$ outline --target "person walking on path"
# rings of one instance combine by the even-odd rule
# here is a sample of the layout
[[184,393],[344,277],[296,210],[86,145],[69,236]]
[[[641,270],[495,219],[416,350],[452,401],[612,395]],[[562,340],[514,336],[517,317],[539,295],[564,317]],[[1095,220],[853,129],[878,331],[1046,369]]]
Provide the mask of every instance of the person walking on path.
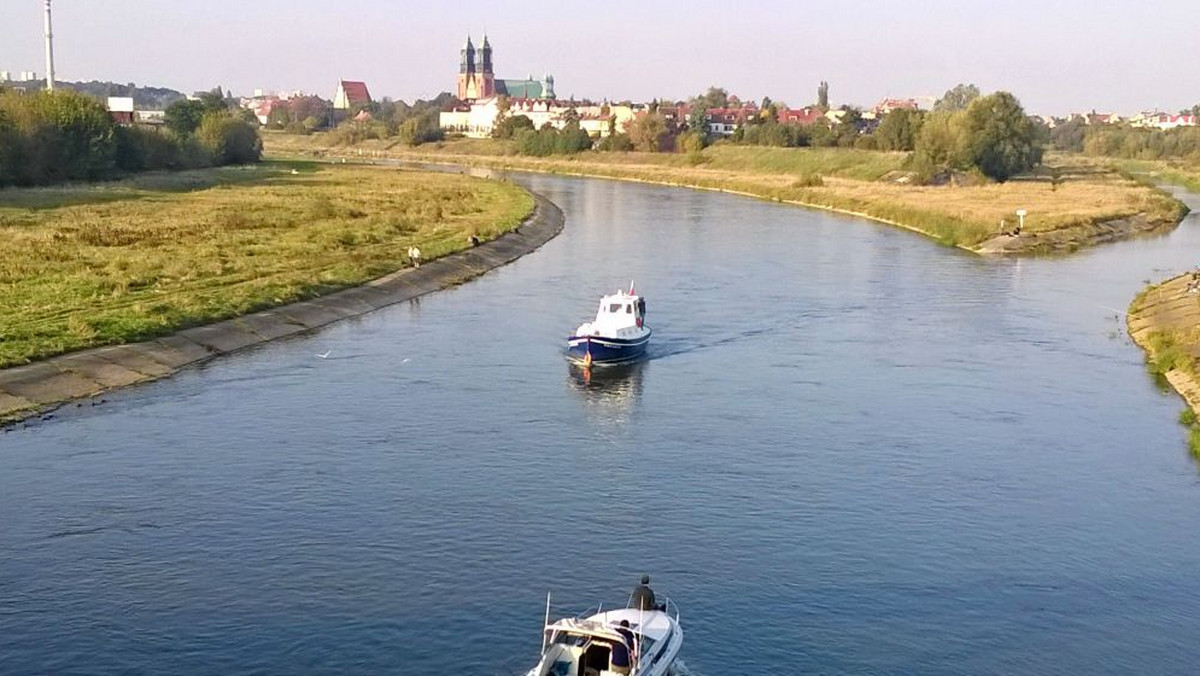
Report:
[[421,251],[416,245],[410,246],[407,253],[411,264],[416,268],[420,268]]

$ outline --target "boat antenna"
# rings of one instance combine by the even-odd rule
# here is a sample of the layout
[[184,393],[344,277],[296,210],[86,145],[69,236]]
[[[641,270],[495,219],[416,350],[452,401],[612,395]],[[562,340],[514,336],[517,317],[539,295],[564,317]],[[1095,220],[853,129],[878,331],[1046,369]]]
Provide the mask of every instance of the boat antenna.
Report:
[[635,295],[634,282],[634,280],[631,280],[629,295]]
[[541,652],[544,654],[546,650],[547,633],[546,628],[549,624],[549,620],[551,599],[551,592],[548,591],[547,596],[544,622],[542,630],[542,647]]

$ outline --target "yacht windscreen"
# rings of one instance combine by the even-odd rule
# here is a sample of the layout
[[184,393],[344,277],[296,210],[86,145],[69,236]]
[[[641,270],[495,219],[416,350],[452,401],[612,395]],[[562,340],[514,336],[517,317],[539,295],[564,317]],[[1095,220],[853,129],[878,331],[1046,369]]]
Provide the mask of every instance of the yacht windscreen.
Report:
[[609,312],[613,313],[617,313],[621,311],[622,305],[619,303],[614,303],[609,306]]

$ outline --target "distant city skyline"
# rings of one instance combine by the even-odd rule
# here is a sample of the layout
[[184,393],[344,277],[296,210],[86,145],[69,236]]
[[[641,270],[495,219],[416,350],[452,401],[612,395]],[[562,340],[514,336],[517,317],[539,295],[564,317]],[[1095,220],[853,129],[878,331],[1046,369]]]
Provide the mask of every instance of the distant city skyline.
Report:
[[[339,78],[366,81],[374,96],[410,100],[454,91],[460,50],[468,35],[479,41],[486,30],[494,48],[496,71],[510,77],[555,75],[558,96],[616,100],[685,99],[716,85],[754,102],[766,96],[797,107],[814,102],[819,81],[829,80],[831,103],[870,106],[884,97],[935,98],[959,82],[974,83],[984,91],[1011,90],[1031,113],[1056,114],[1093,110],[1128,114],[1148,109],[1175,111],[1200,103],[1200,76],[1193,33],[1200,22],[1200,3],[1158,1],[1112,7],[1076,0],[1042,3],[1020,0],[1007,3],[931,0],[919,7],[862,2],[804,6],[773,0],[739,6],[705,0],[678,6],[615,0],[601,6],[573,1],[524,3],[412,0],[401,6],[380,0],[234,2],[170,3],[152,0],[101,3],[59,0],[55,2],[56,68],[59,80],[105,80],[175,88],[188,93],[219,86],[245,96],[256,90],[300,90],[331,98]],[[44,73],[40,0],[11,0],[0,13],[0,71]]]

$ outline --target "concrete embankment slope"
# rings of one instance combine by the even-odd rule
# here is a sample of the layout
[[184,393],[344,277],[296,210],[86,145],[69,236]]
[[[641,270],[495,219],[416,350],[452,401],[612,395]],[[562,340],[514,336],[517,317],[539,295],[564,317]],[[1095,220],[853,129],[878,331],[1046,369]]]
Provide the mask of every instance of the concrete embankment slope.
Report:
[[0,371],[0,423],[32,417],[66,402],[94,396],[108,390],[165,377],[182,368],[244,348],[304,332],[464,282],[534,251],[561,232],[565,220],[559,207],[535,193],[536,206],[532,215],[516,230],[479,246],[423,264],[420,268],[407,268],[363,285],[316,298],[186,330],[158,339],[139,343],[90,349]]
[[1149,360],[1160,365],[1167,381],[1200,416],[1200,379],[1197,375],[1196,364],[1200,362],[1200,293],[1188,289],[1194,288],[1191,272],[1171,279],[1148,289],[1138,296],[1130,307],[1127,319],[1129,335],[1147,354]]

